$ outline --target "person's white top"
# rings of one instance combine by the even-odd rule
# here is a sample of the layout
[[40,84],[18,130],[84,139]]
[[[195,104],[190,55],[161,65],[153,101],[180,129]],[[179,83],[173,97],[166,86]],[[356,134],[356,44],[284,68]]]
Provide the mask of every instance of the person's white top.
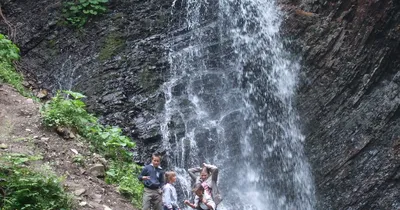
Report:
[[[205,193],[204,192],[203,196],[206,201],[206,203],[212,207],[212,209],[210,210],[214,210],[216,208],[216,204],[215,203],[209,194]],[[209,208],[199,199],[201,198],[196,195],[195,197],[195,201],[194,205],[197,207],[198,206],[200,206],[200,208],[205,210],[209,210]]]
[[179,208],[177,204],[177,195],[175,187],[172,184],[168,183],[164,185],[163,190],[163,205],[169,209],[173,209],[173,207],[178,208]]

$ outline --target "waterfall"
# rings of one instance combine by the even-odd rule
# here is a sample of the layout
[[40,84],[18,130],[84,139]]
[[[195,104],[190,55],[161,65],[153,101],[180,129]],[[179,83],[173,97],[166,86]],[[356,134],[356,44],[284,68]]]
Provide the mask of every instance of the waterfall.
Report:
[[169,78],[163,87],[166,99],[164,117],[161,127],[163,134],[163,146],[167,149],[171,164],[178,173],[179,185],[185,199],[191,197],[189,178],[185,169],[199,166],[203,162],[217,165],[220,170],[218,183],[224,199],[217,209],[244,209],[265,210],[288,209],[292,210],[313,209],[315,203],[313,182],[308,164],[304,155],[302,144],[304,139],[299,129],[299,120],[293,105],[293,100],[299,66],[285,49],[279,33],[282,17],[281,11],[274,0],[187,0],[181,3],[185,9],[186,18],[182,29],[174,32],[169,43],[169,59],[171,70]]

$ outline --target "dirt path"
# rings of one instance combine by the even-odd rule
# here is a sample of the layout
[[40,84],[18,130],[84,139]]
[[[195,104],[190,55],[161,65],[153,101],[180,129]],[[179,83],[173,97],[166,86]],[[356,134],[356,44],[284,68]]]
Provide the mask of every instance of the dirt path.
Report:
[[41,155],[43,158],[37,167],[43,164],[49,164],[59,176],[66,177],[64,185],[68,191],[75,195],[78,209],[92,209],[101,210],[105,209],[122,210],[137,210],[130,203],[117,192],[115,187],[106,184],[103,180],[91,175],[88,171],[90,167],[97,163],[100,158],[96,155],[90,152],[88,143],[74,139],[68,141],[62,138],[53,131],[47,129],[41,124],[39,110],[40,104],[28,98],[23,97],[12,88],[8,86],[0,84],[0,144],[7,148],[0,149],[0,153],[20,153],[28,155]]

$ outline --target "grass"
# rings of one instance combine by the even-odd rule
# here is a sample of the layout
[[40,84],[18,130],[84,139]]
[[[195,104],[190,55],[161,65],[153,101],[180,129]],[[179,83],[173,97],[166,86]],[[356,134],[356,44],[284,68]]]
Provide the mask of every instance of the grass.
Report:
[[14,67],[12,64],[5,62],[0,62],[0,82],[3,83],[7,83],[14,87],[15,89],[23,95],[25,96],[29,95],[22,84],[23,80],[24,80],[22,75],[20,73],[16,72]]

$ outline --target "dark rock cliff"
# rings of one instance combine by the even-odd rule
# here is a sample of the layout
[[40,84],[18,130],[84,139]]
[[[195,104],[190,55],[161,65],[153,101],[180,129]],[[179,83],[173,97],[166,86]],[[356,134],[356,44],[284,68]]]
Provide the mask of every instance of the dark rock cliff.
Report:
[[303,66],[298,94],[298,106],[303,122],[307,153],[313,169],[319,201],[319,209],[400,209],[400,181],[400,47],[400,2],[395,0],[350,0],[346,1],[332,0],[320,0],[302,4],[301,3],[285,2],[284,7],[290,12],[285,27],[285,34],[293,40],[291,47],[302,55]]
[[[284,35],[291,40],[287,47],[302,57],[302,69],[298,94],[298,107],[306,140],[306,150],[314,173],[320,209],[400,209],[400,181],[400,74],[398,70],[400,63],[399,45],[400,37],[400,3],[396,0],[307,0],[279,0],[287,14],[284,26]],[[127,134],[137,140],[138,148],[136,161],[145,162],[148,154],[152,151],[159,149],[161,137],[159,125],[159,115],[164,103],[161,84],[168,76],[167,41],[172,34],[181,32],[175,23],[183,22],[178,11],[182,1],[176,1],[173,9],[173,0],[121,0],[111,1],[107,14],[92,20],[83,29],[75,30],[62,24],[61,12],[61,1],[49,0],[30,1],[26,0],[0,0],[2,11],[15,30],[15,40],[22,50],[22,58],[19,68],[42,87],[52,90],[59,89],[72,89],[86,94],[89,108],[97,113],[105,123],[121,126]],[[10,33],[9,27],[1,21],[0,33]]]
[[34,78],[40,87],[52,90],[63,89],[70,89],[81,92],[88,96],[87,101],[89,108],[101,117],[102,122],[122,127],[126,133],[135,139],[138,146],[136,161],[143,163],[148,159],[150,154],[159,148],[161,137],[159,127],[159,114],[163,108],[164,98],[161,89],[168,67],[168,60],[164,41],[174,26],[170,24],[177,21],[173,18],[180,19],[179,15],[172,16],[172,0],[159,1],[155,0],[126,0],[110,1],[107,14],[101,16],[91,20],[81,29],[75,29],[65,24],[61,14],[62,6],[62,1],[48,0],[35,1],[21,0],[0,0],[4,15],[11,24],[12,28],[8,27],[2,22],[1,32],[6,34],[15,31],[15,41],[21,49],[22,59],[18,66],[30,79]]

